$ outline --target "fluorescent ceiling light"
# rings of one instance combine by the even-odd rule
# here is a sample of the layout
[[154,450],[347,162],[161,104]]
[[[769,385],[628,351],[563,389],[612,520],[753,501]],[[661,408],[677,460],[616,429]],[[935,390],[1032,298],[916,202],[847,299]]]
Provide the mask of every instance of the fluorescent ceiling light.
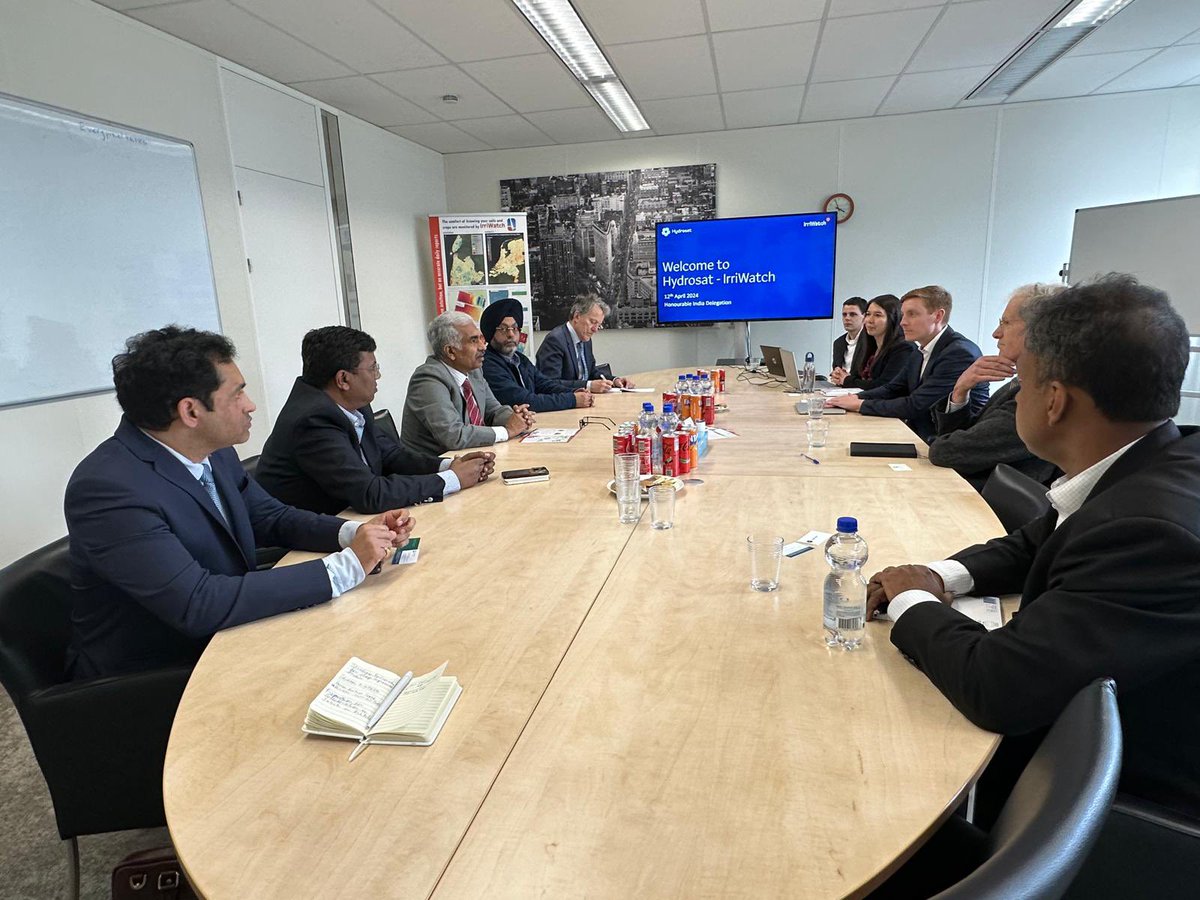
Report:
[[529,21],[608,116],[621,131],[628,132],[647,130],[649,126],[602,51],[597,44],[569,0],[513,0],[514,4]]
[[970,93],[965,100],[1000,99],[1012,95],[1063,55],[1081,40],[1122,9],[1128,6],[1134,0],[1080,0],[1056,14]]

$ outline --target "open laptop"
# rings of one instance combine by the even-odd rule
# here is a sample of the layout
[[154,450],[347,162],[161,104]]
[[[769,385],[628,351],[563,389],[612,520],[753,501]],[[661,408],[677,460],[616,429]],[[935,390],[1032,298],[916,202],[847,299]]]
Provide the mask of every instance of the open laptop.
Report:
[[794,354],[790,351],[778,347],[767,345],[761,345],[760,349],[762,353],[763,361],[768,373],[784,380],[789,388],[796,391],[800,391],[800,382],[799,375]]

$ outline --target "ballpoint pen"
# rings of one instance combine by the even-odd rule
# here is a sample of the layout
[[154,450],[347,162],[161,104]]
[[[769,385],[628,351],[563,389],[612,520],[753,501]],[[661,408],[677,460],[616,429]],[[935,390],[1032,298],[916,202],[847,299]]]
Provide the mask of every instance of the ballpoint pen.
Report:
[[820,465],[820,461],[815,458],[810,456],[806,453],[802,452],[801,456],[814,464]]
[[367,724],[362,738],[350,755],[348,761],[353,761],[366,747],[369,743],[369,732],[389,709],[393,703],[410,684],[414,675],[410,670],[394,685]]

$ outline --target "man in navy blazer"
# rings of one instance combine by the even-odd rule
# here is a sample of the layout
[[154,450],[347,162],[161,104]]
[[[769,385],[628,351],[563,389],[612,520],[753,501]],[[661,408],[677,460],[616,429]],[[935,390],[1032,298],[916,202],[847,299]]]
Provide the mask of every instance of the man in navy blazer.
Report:
[[[946,561],[886,568],[870,579],[867,612],[886,609],[893,620],[890,639],[966,717],[979,726],[1006,736],[986,775],[1014,778],[1044,733],[1076,692],[1101,676],[1116,680],[1124,740],[1120,791],[1200,820],[1200,653],[1200,428],[1174,425],[1189,354],[1188,329],[1164,293],[1121,274],[1067,287],[1050,302],[1036,303],[1026,315],[1025,348],[1018,361],[1017,430],[1031,452],[1064,470],[1048,491],[1051,510],[1011,534],[955,553]],[[948,605],[959,594],[998,595],[1021,592],[1020,607],[1009,623],[991,633]],[[1146,884],[1145,896],[1163,896],[1152,884]]]
[[414,452],[376,427],[370,403],[375,398],[381,373],[375,354],[376,344],[370,334],[340,325],[310,330],[302,340],[302,372],[278,416],[258,462],[255,478],[270,494],[291,506],[333,515],[349,507],[360,513],[379,513],[388,509],[443,500],[444,496],[483,483],[494,468],[494,454],[474,452],[450,460]]
[[[170,326],[135,336],[113,361],[114,381],[124,415],[115,433],[81,462],[67,484],[64,508],[70,539],[71,582],[76,592],[67,667],[75,678],[89,678],[194,663],[216,630],[325,602],[358,585],[394,546],[406,543],[413,521],[397,509],[362,524],[291,508],[272,498],[245,472],[230,445],[247,441],[254,405],[245,392],[232,343],[221,335]],[[324,559],[259,572],[255,570],[256,544],[328,552]]]
[[523,310],[517,299],[505,298],[491,303],[481,314],[480,331],[488,342],[482,367],[484,376],[499,402],[511,406],[526,404],[537,413],[592,407],[595,398],[586,387],[578,387],[576,381],[565,382],[543,375],[525,354],[518,351],[523,320]]
[[593,393],[607,392],[613,387],[634,388],[632,380],[621,377],[609,379],[597,368],[591,342],[594,335],[601,330],[610,310],[609,306],[593,294],[577,296],[570,312],[569,320],[548,332],[541,342],[536,355],[536,364],[539,371],[547,377],[568,383],[574,389],[587,387]]
[[[889,383],[863,391],[857,395],[831,398],[829,404],[867,415],[899,418],[924,441],[930,441],[936,433],[933,407],[950,393],[959,377],[981,354],[977,345],[949,327],[948,321],[952,306],[952,297],[943,287],[932,285],[908,291],[901,301],[901,325],[906,339],[917,342],[921,352],[914,355],[907,368]],[[990,387],[984,381],[970,390],[969,409],[972,414],[978,413],[987,401]]]

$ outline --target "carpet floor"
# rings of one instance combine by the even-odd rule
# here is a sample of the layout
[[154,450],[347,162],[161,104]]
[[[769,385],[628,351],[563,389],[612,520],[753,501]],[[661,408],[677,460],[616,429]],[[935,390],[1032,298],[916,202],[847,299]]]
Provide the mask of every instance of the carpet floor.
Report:
[[[54,900],[66,897],[67,858],[65,846],[58,835],[49,793],[35,759],[23,726],[7,694],[0,689],[0,857],[0,898],[7,900]],[[162,828],[82,837],[79,841],[81,897],[87,900],[104,900],[111,896],[111,869],[123,858],[134,851],[169,845],[168,830]]]

